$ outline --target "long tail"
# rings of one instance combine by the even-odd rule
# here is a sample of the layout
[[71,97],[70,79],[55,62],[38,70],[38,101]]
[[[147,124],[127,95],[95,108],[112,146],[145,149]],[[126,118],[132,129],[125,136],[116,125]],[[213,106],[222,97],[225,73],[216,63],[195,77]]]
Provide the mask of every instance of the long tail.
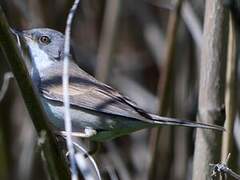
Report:
[[164,125],[179,126],[189,127],[196,128],[211,129],[219,131],[225,131],[224,127],[223,127],[216,125],[202,123],[196,122],[194,122],[183,120],[172,118],[165,117],[159,116],[152,114],[147,114],[149,115],[151,120],[146,120],[145,122],[151,123],[154,124]]

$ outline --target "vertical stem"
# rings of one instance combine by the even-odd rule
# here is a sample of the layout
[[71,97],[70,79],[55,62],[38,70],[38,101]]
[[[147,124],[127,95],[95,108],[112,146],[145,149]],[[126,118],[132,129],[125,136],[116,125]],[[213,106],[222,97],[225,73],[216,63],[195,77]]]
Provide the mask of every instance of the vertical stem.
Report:
[[226,106],[226,119],[225,123],[226,133],[223,134],[222,147],[222,155],[221,159],[223,163],[224,162],[231,151],[232,142],[233,136],[233,131],[234,121],[236,114],[236,96],[237,68],[236,47],[236,40],[237,38],[236,33],[236,29],[234,21],[231,13],[230,12],[229,21],[229,32],[228,53],[227,63],[226,82],[225,102]]
[[96,78],[101,81],[107,81],[107,77],[110,69],[110,61],[111,55],[113,48],[113,44],[117,25],[119,13],[120,11],[120,5],[121,1],[119,0],[107,0],[106,3],[106,8],[104,16],[103,24],[101,34],[99,45],[99,48],[97,57],[97,61]]
[[71,175],[71,179],[74,180],[78,180],[78,174],[75,160],[74,155],[75,157],[75,153],[72,140],[72,134],[71,136],[72,130],[72,125],[70,111],[70,107],[69,88],[69,65],[70,47],[71,27],[73,18],[79,4],[80,0],[75,0],[70,10],[68,15],[67,20],[65,31],[64,50],[64,60],[63,75],[62,79],[63,87],[64,110],[64,116],[65,130],[67,134],[66,133],[67,146],[69,153],[70,157]]
[[[224,93],[225,75],[227,34],[228,27],[227,24],[227,16],[226,11],[221,1],[217,0],[206,1],[205,15],[202,51],[200,69],[200,76],[198,114],[197,118],[199,122],[222,125],[224,122]],[[197,129],[195,145],[194,159],[193,166],[193,180],[200,180],[209,179],[210,171],[209,164],[214,162],[219,161],[221,148],[221,135],[219,132],[203,130],[204,129]]]
[[[158,101],[160,103],[158,112],[160,116],[165,116],[167,115],[168,107],[169,103],[168,103],[170,95],[171,89],[170,91],[171,85],[171,79],[173,72],[172,73],[173,68],[173,64],[175,47],[177,32],[178,25],[180,17],[180,13],[183,1],[184,0],[177,0],[175,8],[171,13],[169,19],[167,31],[166,44],[166,46],[165,67],[163,69],[163,76],[158,85],[160,94],[159,92],[159,100],[160,98],[162,99]],[[157,129],[153,129],[151,135],[151,142],[153,142],[153,148],[151,164],[150,163],[149,177],[148,175],[149,180],[156,179],[157,165],[157,158],[158,148],[160,136],[160,130],[159,128]]]

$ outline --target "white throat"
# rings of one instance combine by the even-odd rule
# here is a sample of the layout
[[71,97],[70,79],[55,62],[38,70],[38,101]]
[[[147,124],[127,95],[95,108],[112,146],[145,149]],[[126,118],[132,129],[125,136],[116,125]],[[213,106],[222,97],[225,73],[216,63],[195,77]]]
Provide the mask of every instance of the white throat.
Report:
[[[31,55],[33,59],[34,63],[36,67],[39,72],[40,77],[41,76],[43,75],[44,71],[45,70],[54,64],[54,61],[50,59],[49,58],[49,57],[43,50],[39,48],[39,45],[35,42],[31,40],[27,40],[29,41],[27,42],[30,49]],[[33,69],[31,69],[31,74],[33,71]]]

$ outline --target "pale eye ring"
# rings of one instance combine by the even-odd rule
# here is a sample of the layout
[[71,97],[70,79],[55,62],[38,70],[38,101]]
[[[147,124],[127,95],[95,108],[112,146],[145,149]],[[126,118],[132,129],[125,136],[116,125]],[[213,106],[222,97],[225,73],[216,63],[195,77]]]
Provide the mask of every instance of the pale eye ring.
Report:
[[51,41],[49,37],[45,35],[44,35],[40,37],[39,40],[41,43],[45,44],[49,44]]

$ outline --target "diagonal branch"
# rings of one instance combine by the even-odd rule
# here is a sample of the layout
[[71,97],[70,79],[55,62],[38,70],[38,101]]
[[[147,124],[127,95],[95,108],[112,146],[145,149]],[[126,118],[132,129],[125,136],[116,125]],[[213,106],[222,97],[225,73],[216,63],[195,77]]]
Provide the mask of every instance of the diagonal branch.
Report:
[[25,103],[31,117],[36,130],[39,136],[42,134],[46,134],[43,144],[43,151],[46,158],[48,167],[49,169],[49,173],[52,179],[69,179],[69,171],[65,162],[64,158],[62,154],[58,148],[56,140],[53,134],[48,126],[48,118],[45,113],[42,106],[36,90],[33,86],[26,67],[24,63],[24,60],[19,51],[17,47],[15,42],[11,36],[9,29],[9,26],[6,19],[1,7],[0,8],[0,45],[5,54],[7,58],[8,63],[10,66],[20,89]]

